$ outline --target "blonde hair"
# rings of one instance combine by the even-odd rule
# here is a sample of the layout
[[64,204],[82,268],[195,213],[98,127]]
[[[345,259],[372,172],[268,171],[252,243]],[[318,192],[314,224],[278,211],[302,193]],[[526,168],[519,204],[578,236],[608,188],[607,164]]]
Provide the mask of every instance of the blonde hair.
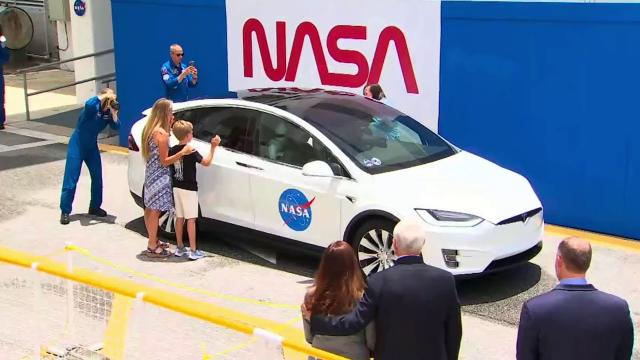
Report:
[[154,131],[158,128],[165,130],[168,134],[170,131],[170,126],[169,121],[172,111],[172,102],[164,97],[156,101],[153,106],[150,114],[142,132],[142,154],[144,159],[148,160],[150,153],[150,149],[149,142],[153,135]]
[[172,129],[173,133],[178,140],[181,141],[189,135],[193,130],[193,126],[190,122],[183,120],[178,120],[173,123]]

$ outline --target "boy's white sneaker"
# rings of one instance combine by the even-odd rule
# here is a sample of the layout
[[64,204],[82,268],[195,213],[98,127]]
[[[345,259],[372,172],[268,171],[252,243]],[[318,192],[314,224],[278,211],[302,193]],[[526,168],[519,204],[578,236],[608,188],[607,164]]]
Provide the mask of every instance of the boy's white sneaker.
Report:
[[190,248],[188,247],[184,247],[180,248],[178,247],[174,253],[175,256],[180,257],[181,257],[190,253]]
[[194,250],[196,251],[189,251],[189,260],[197,260],[202,258],[206,256],[205,255],[202,251],[198,250]]

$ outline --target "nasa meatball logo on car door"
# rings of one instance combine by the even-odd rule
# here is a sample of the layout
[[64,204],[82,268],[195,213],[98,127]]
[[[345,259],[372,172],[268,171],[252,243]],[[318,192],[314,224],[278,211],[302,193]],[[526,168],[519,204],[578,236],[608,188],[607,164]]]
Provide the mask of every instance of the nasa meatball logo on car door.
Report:
[[300,191],[296,189],[288,189],[283,191],[278,202],[278,208],[282,219],[288,227],[295,231],[304,231],[310,226],[312,219],[312,211],[311,206],[315,200],[315,197],[310,200]]

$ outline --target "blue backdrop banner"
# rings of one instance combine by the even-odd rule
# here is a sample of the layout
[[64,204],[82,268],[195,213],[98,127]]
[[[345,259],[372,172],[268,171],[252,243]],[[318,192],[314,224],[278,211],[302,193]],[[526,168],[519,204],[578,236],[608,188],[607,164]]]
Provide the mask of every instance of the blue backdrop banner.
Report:
[[526,176],[532,183],[545,207],[545,219],[551,223],[640,239],[640,155],[640,144],[636,138],[640,130],[637,96],[637,88],[640,83],[640,48],[637,44],[640,37],[640,4],[463,2],[442,2],[440,132],[456,144]]

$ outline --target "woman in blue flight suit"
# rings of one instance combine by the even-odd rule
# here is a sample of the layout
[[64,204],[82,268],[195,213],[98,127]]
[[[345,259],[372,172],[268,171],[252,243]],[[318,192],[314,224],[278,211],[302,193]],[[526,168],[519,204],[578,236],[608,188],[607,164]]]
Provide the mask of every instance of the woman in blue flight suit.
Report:
[[9,61],[10,55],[9,50],[6,46],[6,39],[3,34],[2,28],[0,25],[0,103],[0,130],[3,130],[5,128],[4,124],[6,120],[5,107],[5,88],[3,70],[3,65]]
[[108,125],[115,130],[119,129],[118,115],[119,105],[116,100],[116,94],[110,89],[103,89],[98,96],[93,97],[86,101],[75,129],[69,141],[60,205],[61,212],[60,223],[64,225],[68,224],[77,183],[81,172],[81,167],[83,162],[87,165],[91,178],[91,200],[88,214],[104,218],[108,214],[101,208],[103,187],[102,178],[101,158],[97,142],[97,135]]

